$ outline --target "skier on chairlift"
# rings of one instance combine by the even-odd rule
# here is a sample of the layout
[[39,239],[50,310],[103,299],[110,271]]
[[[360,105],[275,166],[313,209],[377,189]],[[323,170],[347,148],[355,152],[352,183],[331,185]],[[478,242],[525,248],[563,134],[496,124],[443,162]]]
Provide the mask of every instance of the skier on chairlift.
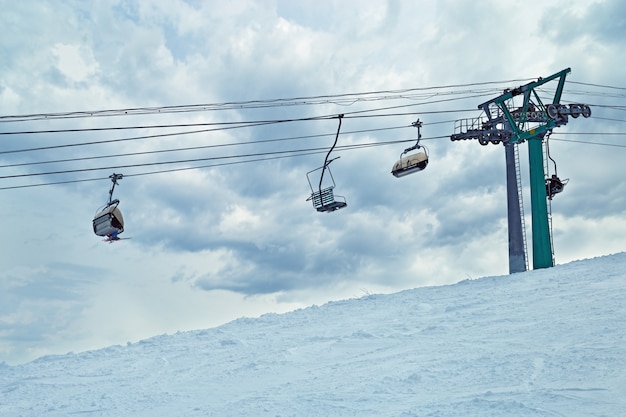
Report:
[[119,203],[118,199],[113,200],[112,198],[113,192],[118,180],[123,178],[123,174],[117,174],[113,173],[110,177],[112,184],[109,194],[109,200],[105,206],[97,211],[92,223],[94,233],[98,236],[105,237],[105,241],[110,243],[121,239],[118,235],[124,231],[124,220],[121,212],[118,207]]
[[556,194],[561,193],[564,189],[565,185],[569,182],[569,179],[562,180],[558,177],[557,172],[557,165],[555,161],[550,154],[549,141],[552,132],[551,130],[546,133],[545,137],[546,151],[547,157],[553,162],[554,166],[554,174],[552,174],[550,178],[546,178],[546,195],[550,201]]
[[565,184],[556,174],[552,174],[551,178],[546,179],[546,191],[549,201],[557,194],[563,191]]

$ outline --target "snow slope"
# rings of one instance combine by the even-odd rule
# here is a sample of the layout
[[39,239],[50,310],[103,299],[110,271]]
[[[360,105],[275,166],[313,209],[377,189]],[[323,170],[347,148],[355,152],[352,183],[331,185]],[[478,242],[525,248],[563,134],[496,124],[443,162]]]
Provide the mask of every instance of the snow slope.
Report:
[[0,416],[68,416],[79,414],[94,416],[409,416],[626,416],[626,252],[515,275],[469,280],[450,286],[421,288],[390,295],[374,295],[281,314],[268,314],[256,319],[240,319],[214,329],[159,336],[132,344],[81,353],[45,357],[19,366],[0,365]]

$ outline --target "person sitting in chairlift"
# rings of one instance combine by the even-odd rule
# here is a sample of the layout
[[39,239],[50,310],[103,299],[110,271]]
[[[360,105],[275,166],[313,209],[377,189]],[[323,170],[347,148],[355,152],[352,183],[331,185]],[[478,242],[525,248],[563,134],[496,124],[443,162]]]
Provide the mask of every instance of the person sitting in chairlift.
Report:
[[553,196],[563,191],[564,187],[563,183],[555,173],[550,178],[546,180],[546,190],[548,198],[551,200]]

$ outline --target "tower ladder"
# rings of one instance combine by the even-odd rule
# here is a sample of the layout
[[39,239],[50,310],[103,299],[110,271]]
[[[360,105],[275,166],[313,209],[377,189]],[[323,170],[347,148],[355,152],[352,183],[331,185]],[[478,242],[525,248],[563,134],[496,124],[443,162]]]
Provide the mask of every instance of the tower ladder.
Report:
[[526,270],[528,270],[529,265],[528,260],[527,239],[526,236],[526,229],[524,217],[524,209],[522,188],[521,173],[519,155],[519,150],[518,145],[516,142],[514,146],[515,170],[516,180],[518,190],[519,202],[520,213],[520,217],[522,228],[522,233],[524,256]]

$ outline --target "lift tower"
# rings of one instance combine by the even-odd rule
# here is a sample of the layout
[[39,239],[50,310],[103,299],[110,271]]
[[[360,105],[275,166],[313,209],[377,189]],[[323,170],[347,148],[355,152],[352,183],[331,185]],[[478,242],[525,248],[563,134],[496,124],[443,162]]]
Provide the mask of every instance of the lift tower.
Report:
[[[481,145],[504,143],[507,168],[507,187],[509,242],[509,267],[510,273],[526,271],[526,258],[523,228],[519,176],[515,174],[518,169],[514,146],[528,141],[530,187],[531,195],[533,269],[545,268],[554,266],[546,197],[546,176],[544,171],[543,138],[556,127],[567,124],[569,115],[575,118],[581,115],[588,117],[592,114],[588,105],[578,104],[562,105],[560,102],[566,76],[572,69],[567,68],[557,73],[511,90],[505,90],[503,94],[478,106],[485,115],[475,119],[465,119],[457,121],[455,125],[455,132],[451,137],[451,141],[471,139],[477,139]],[[546,90],[539,91],[539,88],[552,81],[558,83],[549,102],[544,103],[540,97],[540,91],[546,98]]]

